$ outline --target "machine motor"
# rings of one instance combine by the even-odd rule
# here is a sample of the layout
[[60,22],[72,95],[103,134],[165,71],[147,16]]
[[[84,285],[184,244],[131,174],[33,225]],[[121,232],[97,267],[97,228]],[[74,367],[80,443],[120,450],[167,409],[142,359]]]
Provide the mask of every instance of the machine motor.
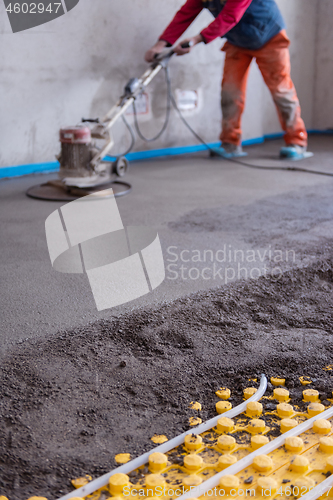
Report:
[[61,152],[58,158],[60,165],[60,170],[59,174],[60,178],[75,177],[86,177],[92,174],[93,169],[90,164],[90,162],[96,152],[91,137],[91,132],[89,127],[81,125],[61,129],[60,132]]

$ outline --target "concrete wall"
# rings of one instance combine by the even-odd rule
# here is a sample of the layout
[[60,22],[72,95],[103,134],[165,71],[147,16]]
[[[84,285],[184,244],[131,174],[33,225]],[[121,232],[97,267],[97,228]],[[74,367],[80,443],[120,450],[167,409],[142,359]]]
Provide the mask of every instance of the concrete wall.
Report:
[[[12,34],[2,1],[0,4],[0,25],[2,53],[0,85],[1,99],[1,132],[0,166],[55,160],[54,156],[58,151],[58,128],[76,123],[84,116],[94,117],[104,113],[120,95],[124,84],[131,77],[140,75],[146,68],[143,58],[145,50],[154,42],[183,0],[93,0],[80,0],[78,6],[66,15],[45,25],[20,33]],[[206,141],[217,141],[220,130],[220,84],[224,55],[220,51],[221,39],[207,46],[199,46],[188,56],[171,60],[173,88],[202,90],[203,109],[189,118],[191,124]],[[292,41],[291,50],[294,80],[298,89],[307,126],[313,126],[314,60],[317,7],[319,3],[331,8],[330,0],[278,0],[287,21],[289,35]],[[247,105],[244,118],[244,139],[280,131],[274,107],[255,64],[250,73]],[[173,112],[171,123],[163,137],[155,143],[147,145],[138,140],[135,150],[193,144],[197,143]],[[160,74],[149,88],[152,101],[152,121],[143,120],[142,127],[148,135],[156,132],[162,123],[165,112],[165,82]],[[127,146],[129,140],[121,123],[116,130],[118,152]],[[212,19],[205,11],[190,29],[190,33],[196,33]],[[329,32],[329,16],[325,17],[325,7],[320,12]],[[324,45],[324,32],[320,38]]]
[[333,129],[333,33],[332,28],[333,8],[333,4],[332,0],[320,0],[318,7],[317,38],[316,48],[317,48],[315,72],[316,76],[314,104],[314,123],[315,127],[322,129],[328,128]]

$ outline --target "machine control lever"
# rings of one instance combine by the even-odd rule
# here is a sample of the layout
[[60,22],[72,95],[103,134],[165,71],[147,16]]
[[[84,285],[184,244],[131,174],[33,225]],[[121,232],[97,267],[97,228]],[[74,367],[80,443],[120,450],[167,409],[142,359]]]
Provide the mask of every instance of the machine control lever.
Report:
[[82,118],[81,121],[83,123],[87,122],[92,123],[99,123],[99,118],[94,119],[90,119]]

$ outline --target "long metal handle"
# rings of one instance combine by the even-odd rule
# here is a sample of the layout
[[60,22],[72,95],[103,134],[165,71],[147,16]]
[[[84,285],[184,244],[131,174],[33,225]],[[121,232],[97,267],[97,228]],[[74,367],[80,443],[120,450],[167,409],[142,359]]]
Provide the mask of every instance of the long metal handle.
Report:
[[[163,66],[159,63],[157,66],[149,68],[142,76],[140,79],[140,85],[137,91],[131,96],[119,103],[110,110],[105,116],[102,123],[104,131],[110,130],[116,122],[126,111],[132,104],[137,96],[147,87],[155,76],[159,73]],[[99,162],[103,159],[112,147],[114,143],[112,139],[105,144],[103,149],[96,154],[90,163],[93,168],[95,168]]]
[[[139,79],[139,86],[136,92],[125,100],[122,97],[114,107],[106,114],[101,123],[105,124],[105,128],[106,130],[110,128],[114,125],[115,119],[117,120],[122,114],[122,110],[126,110],[133,101],[135,97],[143,91],[149,84],[155,76],[159,73],[162,68],[161,64],[156,65],[158,66],[150,67]],[[120,108],[118,112],[113,115],[117,108]],[[128,105],[128,100],[130,102]]]

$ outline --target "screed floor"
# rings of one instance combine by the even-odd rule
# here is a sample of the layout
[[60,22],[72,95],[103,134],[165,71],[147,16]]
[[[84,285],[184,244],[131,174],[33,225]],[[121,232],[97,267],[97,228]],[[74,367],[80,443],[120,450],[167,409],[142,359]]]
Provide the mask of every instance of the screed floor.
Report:
[[[293,266],[303,266],[329,251],[333,230],[333,209],[332,196],[333,178],[305,173],[252,169],[224,160],[208,158],[206,152],[191,156],[134,163],[126,179],[133,185],[133,192],[117,201],[124,225],[145,225],[157,229],[161,240],[166,267],[166,278],[162,285],[150,294],[121,306],[98,313],[86,276],[62,274],[52,269],[47,250],[44,225],[46,218],[63,203],[34,200],[26,197],[25,192],[29,187],[55,177],[55,175],[36,175],[2,181],[0,186],[1,254],[0,274],[1,278],[1,343],[3,351],[11,344],[32,337],[42,337],[97,320],[119,315],[143,306],[172,300],[198,290],[216,287],[241,278],[255,278],[265,273],[267,267],[277,273]],[[310,148],[315,154],[314,158],[292,165],[333,173],[333,136],[312,136],[310,140]],[[249,163],[276,167],[282,164],[276,160],[281,141],[271,141],[259,146],[247,147]]]

